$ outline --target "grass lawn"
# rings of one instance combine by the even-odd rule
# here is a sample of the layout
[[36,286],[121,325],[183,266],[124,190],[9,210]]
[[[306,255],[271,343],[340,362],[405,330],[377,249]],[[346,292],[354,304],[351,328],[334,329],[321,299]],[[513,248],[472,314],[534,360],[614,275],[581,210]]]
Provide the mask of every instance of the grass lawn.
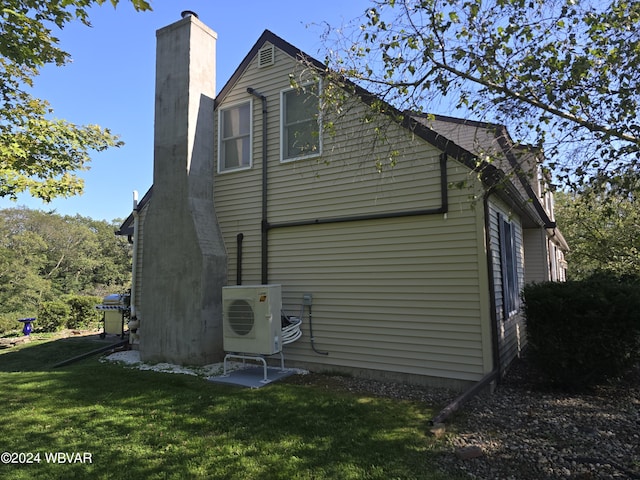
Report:
[[[433,406],[353,394],[339,390],[280,382],[255,390],[215,384],[195,376],[135,370],[111,363],[101,363],[95,356],[61,368],[51,368],[53,364],[101,346],[90,340],[75,338],[37,341],[0,351],[0,452],[22,452],[29,455],[12,458],[19,462],[31,459],[31,464],[0,464],[0,479],[201,479],[445,479],[433,467],[433,459],[444,444],[429,436],[427,422],[434,413]],[[73,454],[68,463],[67,454]]]

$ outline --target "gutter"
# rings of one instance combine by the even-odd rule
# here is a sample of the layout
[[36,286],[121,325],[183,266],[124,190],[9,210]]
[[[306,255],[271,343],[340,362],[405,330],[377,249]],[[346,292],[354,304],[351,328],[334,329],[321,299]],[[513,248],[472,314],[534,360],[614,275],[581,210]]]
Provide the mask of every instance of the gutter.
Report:
[[501,148],[502,149],[518,180],[529,197],[529,200],[532,204],[534,210],[543,223],[543,227],[547,229],[556,229],[556,222],[551,219],[540,202],[538,197],[533,190],[517,159],[513,153],[513,148],[507,140],[508,134],[506,127],[501,126],[500,136],[496,131],[496,139]]
[[[267,173],[266,150],[266,122],[263,120],[263,153],[262,216],[261,228],[262,232],[262,284],[268,284],[268,232],[274,229],[316,225],[320,225],[373,220],[442,214],[448,214],[448,188],[447,165],[448,156],[446,152],[441,153],[439,157],[440,181],[440,206],[435,208],[427,209],[408,210],[373,214],[310,219],[286,222],[269,223],[267,216]],[[249,88],[247,91],[252,94],[258,96],[255,90]],[[266,105],[262,110],[266,114]]]
[[267,100],[265,96],[257,92],[254,88],[248,87],[246,92],[260,99],[262,103],[262,193],[261,231],[261,263],[262,267],[261,276],[261,280],[262,284],[268,284],[268,225],[267,214],[268,210],[267,205],[267,118],[267,108],[266,104]]
[[447,161],[448,157],[446,153],[442,153],[439,158],[441,195],[440,206],[435,208],[427,209],[408,210],[373,214],[359,215],[314,219],[310,219],[288,222],[268,223],[266,225],[267,230],[304,226],[330,224],[351,222],[417,216],[440,214],[444,214],[448,213],[448,196]]

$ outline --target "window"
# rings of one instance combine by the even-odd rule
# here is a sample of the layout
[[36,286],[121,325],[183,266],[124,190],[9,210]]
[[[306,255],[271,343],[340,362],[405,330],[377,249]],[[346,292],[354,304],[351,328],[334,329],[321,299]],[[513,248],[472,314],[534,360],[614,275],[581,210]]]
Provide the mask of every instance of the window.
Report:
[[499,227],[502,282],[503,309],[505,319],[509,317],[518,308],[519,288],[517,265],[517,256],[515,226],[499,213],[498,217]]
[[319,112],[319,83],[305,85],[298,89],[291,89],[283,91],[281,95],[281,160],[285,161],[321,155],[321,134]]
[[218,171],[223,172],[249,168],[251,167],[251,161],[252,131],[251,127],[252,121],[252,101],[221,109],[219,111],[219,124]]

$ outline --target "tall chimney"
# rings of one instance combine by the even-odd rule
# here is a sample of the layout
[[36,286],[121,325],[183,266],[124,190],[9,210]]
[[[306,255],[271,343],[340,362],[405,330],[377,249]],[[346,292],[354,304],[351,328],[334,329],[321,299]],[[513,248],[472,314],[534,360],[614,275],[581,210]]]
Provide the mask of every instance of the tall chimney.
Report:
[[190,12],[183,12],[183,19],[157,31],[154,143],[154,175],[153,196],[149,203],[143,225],[142,262],[142,284],[139,313],[141,359],[146,362],[167,362],[181,364],[204,364],[222,360],[222,287],[226,284],[227,258],[213,203],[214,147],[215,50],[217,35]]

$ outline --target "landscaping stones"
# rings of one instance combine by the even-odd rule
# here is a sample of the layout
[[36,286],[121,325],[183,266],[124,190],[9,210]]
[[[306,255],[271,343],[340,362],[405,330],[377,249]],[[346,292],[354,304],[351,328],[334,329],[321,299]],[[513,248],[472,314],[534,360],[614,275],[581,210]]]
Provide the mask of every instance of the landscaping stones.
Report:
[[[640,366],[617,384],[599,386],[585,393],[565,393],[545,388],[536,378],[526,361],[518,360],[492,394],[483,394],[472,399],[446,421],[444,426],[427,427],[428,433],[441,439],[444,446],[437,463],[439,469],[456,477],[489,480],[537,480],[566,479],[579,480],[640,479]],[[372,381],[355,378],[334,376],[333,383],[354,392],[365,392],[393,398],[423,401],[430,405],[446,405],[457,397],[457,393],[446,390]],[[434,428],[445,435],[438,437],[432,429]],[[305,380],[312,381],[314,374]]]
[[[636,369],[618,384],[600,386],[587,392],[570,394],[551,390],[536,382],[525,362],[521,362],[512,369],[493,394],[474,398],[447,422],[447,432],[456,432],[446,438],[450,449],[440,457],[439,465],[444,471],[459,474],[464,471],[469,478],[498,480],[503,479],[533,480],[554,479],[640,479],[640,368]],[[474,457],[459,455],[462,450],[480,448],[484,454]]]
[[441,438],[445,436],[446,432],[446,428],[445,424],[441,423],[434,423],[434,424],[429,430],[432,435],[437,438]]
[[0,348],[9,348],[19,344],[30,342],[31,340],[30,336],[20,336],[18,337],[14,337],[0,338]]
[[483,451],[481,447],[473,445],[468,446],[460,447],[456,449],[455,453],[457,457],[461,460],[467,460],[480,457],[483,455]]

